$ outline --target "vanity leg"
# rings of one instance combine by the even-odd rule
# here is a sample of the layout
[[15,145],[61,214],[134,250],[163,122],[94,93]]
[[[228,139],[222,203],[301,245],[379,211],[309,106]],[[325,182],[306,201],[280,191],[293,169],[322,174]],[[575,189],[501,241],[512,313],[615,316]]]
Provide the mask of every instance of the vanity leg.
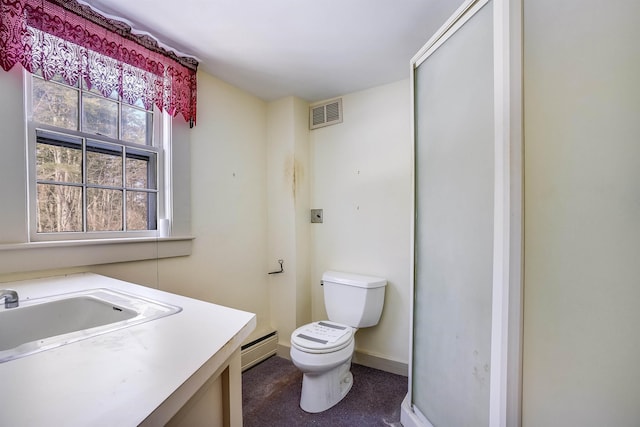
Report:
[[240,348],[234,352],[234,354],[230,357],[228,366],[221,375],[222,385],[223,411],[223,425],[226,427],[240,427],[243,425],[242,414],[242,389],[241,366],[241,359]]

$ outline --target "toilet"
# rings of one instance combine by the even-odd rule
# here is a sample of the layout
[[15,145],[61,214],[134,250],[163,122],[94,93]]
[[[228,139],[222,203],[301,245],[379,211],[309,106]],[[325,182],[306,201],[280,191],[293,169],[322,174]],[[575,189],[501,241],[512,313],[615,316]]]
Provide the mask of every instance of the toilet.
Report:
[[327,410],[342,400],[351,388],[353,379],[350,369],[352,356],[355,348],[354,335],[358,328],[371,327],[378,323],[382,312],[386,280],[381,278],[333,271],[326,271],[322,277],[325,307],[329,320],[313,322],[297,328],[291,335],[291,359],[295,366],[303,372],[303,379],[300,406],[305,412],[316,413]]

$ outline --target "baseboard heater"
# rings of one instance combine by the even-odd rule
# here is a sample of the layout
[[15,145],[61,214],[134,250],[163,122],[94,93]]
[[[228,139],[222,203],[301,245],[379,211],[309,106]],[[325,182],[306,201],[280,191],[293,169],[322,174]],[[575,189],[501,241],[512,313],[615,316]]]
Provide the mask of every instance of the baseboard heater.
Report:
[[271,356],[276,354],[277,350],[278,340],[277,331],[274,331],[263,336],[241,346],[241,357],[242,371],[243,371],[253,366]]

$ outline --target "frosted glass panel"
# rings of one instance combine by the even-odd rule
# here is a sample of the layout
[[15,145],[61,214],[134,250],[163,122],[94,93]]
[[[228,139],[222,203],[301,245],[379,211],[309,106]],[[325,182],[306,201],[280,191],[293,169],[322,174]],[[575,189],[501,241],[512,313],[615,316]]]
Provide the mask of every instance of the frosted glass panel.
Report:
[[493,226],[493,188],[494,166],[492,12],[490,3],[484,7],[416,69],[416,248],[416,282],[412,389],[413,403],[436,427],[472,427],[487,426],[489,421],[489,399]]

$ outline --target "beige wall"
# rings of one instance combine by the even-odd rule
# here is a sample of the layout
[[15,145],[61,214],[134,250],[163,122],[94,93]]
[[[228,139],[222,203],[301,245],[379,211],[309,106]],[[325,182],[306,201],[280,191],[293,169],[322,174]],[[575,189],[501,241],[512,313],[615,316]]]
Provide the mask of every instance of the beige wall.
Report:
[[268,108],[267,156],[268,168],[268,227],[269,253],[268,257],[270,272],[279,270],[278,258],[284,260],[284,273],[269,275],[271,324],[278,332],[279,343],[285,346],[289,345],[290,335],[297,326],[309,322],[311,318],[310,306],[309,267],[310,263],[309,184],[309,158],[308,103],[298,98],[288,97],[269,103]]
[[[266,103],[205,73],[198,74],[198,125],[192,130],[179,118],[173,121],[174,150],[174,232],[195,235],[192,255],[187,257],[80,267],[69,269],[14,273],[0,270],[0,281],[65,274],[88,270],[125,280],[257,313],[259,328],[268,328],[270,323],[267,271],[266,194]],[[13,125],[25,121],[22,100],[22,71],[17,68],[10,73],[0,72],[0,91],[5,97],[0,116],[0,126],[3,130],[3,146],[6,150],[0,160],[0,195],[3,199],[0,243],[25,242],[27,238],[25,216],[24,127]]]
[[26,241],[28,235],[26,218],[27,214],[27,207],[26,192],[27,184],[23,166],[26,162],[25,135],[24,115],[22,70],[17,65],[9,72],[0,71],[0,92],[3,100],[0,104],[0,121],[2,153],[0,157],[0,194],[2,207],[0,209],[2,220],[0,224],[0,243],[18,243]]
[[312,273],[313,319],[326,319],[320,280],[324,270],[336,270],[383,277],[388,280],[382,317],[378,326],[359,330],[356,337],[357,351],[404,363],[408,361],[410,269],[411,171],[410,104],[409,80],[398,82],[343,96],[344,123],[310,131],[312,170],[311,192],[313,208],[322,208],[324,212],[324,224],[312,224]]
[[[313,319],[326,318],[319,280],[324,270],[335,269],[381,276],[389,280],[382,320],[378,326],[358,332],[358,351],[406,364],[408,356],[410,213],[410,157],[408,80],[344,96],[345,123],[309,132],[307,101],[291,97],[267,103],[201,71],[198,76],[198,124],[192,131],[179,119],[173,121],[174,147],[174,231],[194,236],[192,256],[185,257],[78,267],[70,269],[25,272],[16,274],[0,270],[0,281],[89,271],[257,313],[258,325],[250,340],[273,328],[278,328],[281,345],[288,345],[291,330]],[[4,226],[0,226],[0,243],[26,241],[24,181],[24,128],[12,124],[23,122],[22,73],[18,68],[10,73],[0,72],[0,88],[5,97],[0,116],[6,152],[0,171]],[[325,208],[325,224],[309,224],[309,208]],[[279,257],[285,260],[285,274],[268,276],[267,272],[277,269]]]
[[[290,346],[290,333],[297,327],[312,320],[326,319],[320,279],[323,271],[333,269],[386,277],[389,281],[382,319],[377,327],[359,330],[356,343],[359,352],[406,364],[408,360],[410,221],[411,215],[411,152],[409,128],[409,112],[410,104],[408,80],[398,82],[343,96],[344,123],[308,131],[308,103],[291,96],[268,104],[267,123],[269,266],[277,270],[277,258],[285,259],[285,274],[269,276],[272,327],[278,330],[280,345]],[[310,224],[310,208],[324,208],[325,221],[321,224]]]
[[524,2],[525,102],[525,268],[523,425],[527,427],[548,426],[640,426],[640,332],[640,281],[640,48],[639,3],[634,0],[607,2],[576,0],[528,0]]
[[157,261],[96,266],[91,270],[110,276],[158,287],[164,290],[256,313],[258,325],[252,337],[270,326],[267,253],[266,186],[267,167],[266,158],[266,103],[206,73],[200,72],[198,76],[198,124],[190,132],[191,169],[183,172],[189,174],[191,181],[191,232],[195,237],[192,256]]

